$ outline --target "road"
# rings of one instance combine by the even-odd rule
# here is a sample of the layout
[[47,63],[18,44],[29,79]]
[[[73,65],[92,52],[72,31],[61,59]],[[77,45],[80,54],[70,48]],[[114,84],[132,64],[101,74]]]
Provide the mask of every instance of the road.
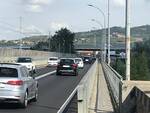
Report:
[[[90,65],[85,65],[84,69],[81,69],[78,76],[56,76],[56,74],[53,74],[45,77],[38,80],[39,84],[39,98],[37,102],[30,102],[27,108],[26,109],[22,109],[16,104],[0,104],[0,113],[57,113],[57,112],[62,105],[74,89],[78,84],[83,76],[84,76],[88,69],[89,69]],[[54,70],[54,69],[55,68],[51,69],[47,67],[42,69],[37,70],[37,73],[43,74],[46,72],[48,72]]]

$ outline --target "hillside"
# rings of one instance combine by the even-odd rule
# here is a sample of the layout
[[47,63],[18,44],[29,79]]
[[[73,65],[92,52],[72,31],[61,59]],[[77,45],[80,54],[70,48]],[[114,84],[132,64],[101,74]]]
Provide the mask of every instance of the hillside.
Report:
[[21,40],[25,41],[29,41],[34,42],[45,41],[49,38],[48,37],[47,35],[39,35],[41,36],[36,36],[26,37]]
[[[103,29],[99,29],[101,30],[94,30],[85,32],[81,32],[75,33],[75,44],[80,45],[84,44],[84,45],[88,44],[92,44],[96,43],[99,44],[103,43],[104,39],[105,30]],[[131,28],[131,42],[136,42],[146,40],[150,38],[150,25],[142,25],[144,26],[139,26]],[[114,44],[124,44],[125,40],[125,29],[121,27],[112,27],[110,31],[111,31],[111,43]],[[39,35],[41,36],[36,36],[26,37],[22,39],[22,40],[23,45],[31,46],[35,45],[39,42],[46,42],[48,40],[48,36],[46,35]],[[20,44],[20,40],[11,40],[7,41],[5,40],[1,40],[0,42],[0,46],[18,45]],[[107,31],[106,32],[107,34]]]
[[[99,30],[85,32],[82,32],[76,33],[75,37],[76,41],[75,39],[76,44],[83,44],[84,41],[84,43],[86,42],[87,44],[92,43],[94,43],[94,39],[95,39],[99,42],[101,42],[104,36],[104,31],[105,33],[104,29]],[[131,28],[131,42],[137,42],[149,39],[150,37],[150,25],[142,25],[144,26],[140,26]],[[119,27],[113,27],[110,29],[111,35],[111,43],[124,43],[125,41],[125,28]]]

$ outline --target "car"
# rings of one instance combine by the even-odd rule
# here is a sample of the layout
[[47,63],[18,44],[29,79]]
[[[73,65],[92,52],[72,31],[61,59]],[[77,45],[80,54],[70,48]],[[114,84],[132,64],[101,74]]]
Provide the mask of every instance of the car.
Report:
[[57,57],[50,57],[48,60],[48,66],[57,66],[59,61],[59,58]]
[[75,62],[78,66],[80,68],[84,68],[84,63],[82,59],[83,58],[75,58]]
[[20,64],[26,66],[29,71],[30,72],[31,72],[35,73],[36,71],[35,64],[34,66],[32,58],[28,57],[18,57],[16,61],[17,64]]
[[26,108],[28,104],[29,100],[37,101],[38,95],[38,83],[36,79],[30,75],[28,70],[25,66],[18,64],[0,63],[0,101],[1,103],[5,102],[12,103],[18,103],[24,108]]
[[91,64],[92,62],[92,58],[89,56],[84,56],[83,59],[84,63]]
[[75,59],[73,58],[61,58],[60,61],[57,66],[56,75],[60,75],[64,74],[69,75],[67,74],[71,75],[69,74],[77,76],[78,74],[78,66],[75,62]]

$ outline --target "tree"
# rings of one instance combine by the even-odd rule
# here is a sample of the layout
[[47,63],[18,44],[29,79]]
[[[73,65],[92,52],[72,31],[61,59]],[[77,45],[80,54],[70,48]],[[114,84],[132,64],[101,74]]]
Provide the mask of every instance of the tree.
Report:
[[53,35],[50,42],[51,48],[50,47],[51,51],[61,52],[66,53],[73,53],[74,51],[74,38],[75,34],[70,31],[66,28],[61,28],[60,30],[56,32],[54,36]]
[[150,77],[149,76],[148,60],[147,60],[145,52],[141,52],[143,53],[139,53],[136,55],[133,56],[135,57],[131,57],[131,79],[134,80],[149,80]]

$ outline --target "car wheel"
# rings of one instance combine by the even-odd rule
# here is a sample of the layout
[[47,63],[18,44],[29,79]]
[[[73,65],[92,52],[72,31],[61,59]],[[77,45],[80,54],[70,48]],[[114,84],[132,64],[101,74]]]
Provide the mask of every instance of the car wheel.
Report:
[[28,93],[26,91],[24,98],[23,103],[21,103],[22,107],[25,108],[27,107],[28,103]]
[[78,74],[78,72],[76,70],[74,76],[77,76]]
[[58,75],[62,75],[61,74],[60,72],[56,72],[57,77]]
[[35,68],[33,71],[34,75],[36,72]]

